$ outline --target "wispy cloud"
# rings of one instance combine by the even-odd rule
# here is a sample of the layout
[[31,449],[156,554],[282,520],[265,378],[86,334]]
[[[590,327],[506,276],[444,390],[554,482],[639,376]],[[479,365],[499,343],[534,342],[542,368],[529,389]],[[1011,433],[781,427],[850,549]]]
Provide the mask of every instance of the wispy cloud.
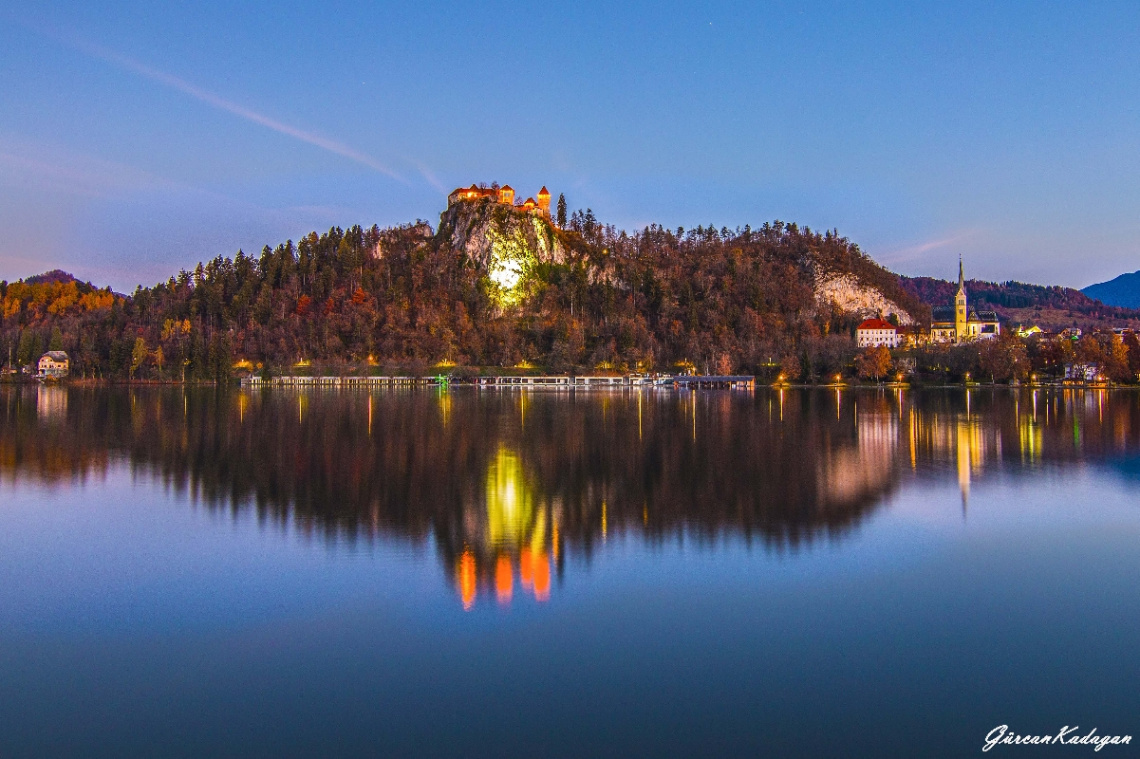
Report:
[[49,146],[10,135],[0,134],[0,165],[4,170],[0,179],[16,183],[24,187],[37,187],[70,195],[100,199],[140,189],[175,186],[172,182],[126,165],[74,152],[58,146]]
[[413,161],[421,175],[429,185],[441,193],[446,193],[448,190],[433,172],[425,165],[418,161]]
[[129,197],[158,190],[168,193],[178,193],[211,199],[232,207],[241,207],[267,214],[273,211],[228,195],[177,181],[125,164],[72,150],[57,144],[49,144],[12,135],[0,133],[0,167],[6,170],[0,177],[0,181],[7,180],[60,193],[101,200]]
[[976,230],[969,230],[946,237],[930,240],[909,246],[885,252],[878,257],[883,263],[897,263],[916,260],[922,257],[927,252],[950,246],[963,241],[978,234]]
[[[244,195],[239,197],[169,179],[129,165],[20,136],[0,133],[0,193],[17,190],[16,207],[0,207],[0,226],[7,225],[8,236],[0,240],[0,277],[21,277],[51,268],[63,268],[128,290],[151,277],[162,279],[177,262],[169,256],[156,262],[136,237],[134,225],[123,233],[123,215],[170,235],[168,247],[185,254],[181,264],[236,250],[241,241],[249,242],[251,229],[268,240],[280,230],[296,231],[306,224],[349,213],[343,209],[293,207],[275,208],[254,204]],[[180,224],[187,218],[204,219],[206,232],[182,233]],[[20,251],[37,250],[36,257],[27,258]],[[41,202],[43,191],[52,196],[48,202]],[[84,218],[83,207],[94,209]],[[79,204],[66,202],[68,197],[79,200]]]
[[399,181],[407,183],[402,176],[377,159],[340,142],[321,135],[283,122],[221,96],[174,75],[158,69],[119,52],[75,36],[48,32],[49,36],[72,48],[150,80],[157,82],[235,116],[363,165]]

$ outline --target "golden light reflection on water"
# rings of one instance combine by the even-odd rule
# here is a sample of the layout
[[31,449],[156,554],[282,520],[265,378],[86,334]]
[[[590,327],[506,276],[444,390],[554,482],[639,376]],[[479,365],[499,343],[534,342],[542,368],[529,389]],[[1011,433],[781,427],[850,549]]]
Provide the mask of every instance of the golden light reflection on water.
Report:
[[450,391],[445,387],[441,385],[437,390],[437,394],[440,413],[441,424],[446,429],[450,423],[452,408],[452,396]]
[[520,456],[501,446],[488,470],[486,488],[487,534],[489,545],[506,548],[520,546],[525,542],[540,545],[545,535],[546,517],[544,510],[536,509],[536,500],[527,483]]
[[527,478],[521,455],[505,446],[501,446],[492,460],[485,477],[485,518],[481,544],[465,548],[456,567],[456,583],[465,609],[472,609],[478,595],[480,563],[485,561],[490,574],[496,601],[501,605],[509,605],[514,597],[516,572],[519,585],[539,602],[549,600],[551,577],[551,552],[557,557],[557,523],[548,535],[548,512],[541,505]]

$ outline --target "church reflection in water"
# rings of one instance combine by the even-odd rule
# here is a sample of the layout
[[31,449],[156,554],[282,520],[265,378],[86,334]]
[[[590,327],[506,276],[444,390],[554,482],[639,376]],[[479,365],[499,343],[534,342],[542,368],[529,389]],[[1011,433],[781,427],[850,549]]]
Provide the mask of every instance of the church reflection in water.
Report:
[[802,551],[821,539],[842,538],[908,479],[956,480],[967,519],[971,486],[992,472],[1033,473],[1045,468],[1127,460],[1140,446],[1140,403],[1132,393],[1099,390],[779,391],[683,393],[642,391],[575,393],[459,390],[265,392],[219,392],[205,388],[102,389],[54,387],[0,388],[0,481],[25,480],[68,488],[123,465],[195,501],[340,545],[389,537],[434,547],[463,607],[548,601],[567,570],[567,557],[587,562],[606,540],[624,534],[652,543],[675,539],[700,546],[732,536],[773,551]]

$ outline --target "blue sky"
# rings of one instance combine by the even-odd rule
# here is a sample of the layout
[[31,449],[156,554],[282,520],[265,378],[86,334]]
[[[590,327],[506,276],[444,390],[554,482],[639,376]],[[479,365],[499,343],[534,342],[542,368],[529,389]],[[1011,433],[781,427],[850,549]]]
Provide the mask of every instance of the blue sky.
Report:
[[200,260],[296,238],[315,228],[438,219],[448,189],[475,181],[505,181],[527,195],[545,184],[574,208],[592,207],[599,218],[630,230],[647,224],[741,226],[779,218],[815,228],[838,228],[882,263],[904,274],[954,277],[959,253],[971,277],[1083,286],[1140,268],[1140,3],[533,3],[47,2],[31,4],[0,0],[0,278],[14,279],[57,267],[122,290],[157,281]]

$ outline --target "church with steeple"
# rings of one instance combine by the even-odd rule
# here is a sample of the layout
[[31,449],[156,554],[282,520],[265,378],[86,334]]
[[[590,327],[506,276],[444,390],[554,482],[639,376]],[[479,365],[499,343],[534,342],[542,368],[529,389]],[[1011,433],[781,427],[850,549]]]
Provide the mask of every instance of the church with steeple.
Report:
[[963,343],[977,339],[991,339],[1000,335],[1000,325],[996,312],[991,310],[974,310],[969,307],[964,281],[963,263],[960,257],[959,264],[959,285],[955,297],[953,306],[934,307],[932,311],[931,340],[935,342]]

